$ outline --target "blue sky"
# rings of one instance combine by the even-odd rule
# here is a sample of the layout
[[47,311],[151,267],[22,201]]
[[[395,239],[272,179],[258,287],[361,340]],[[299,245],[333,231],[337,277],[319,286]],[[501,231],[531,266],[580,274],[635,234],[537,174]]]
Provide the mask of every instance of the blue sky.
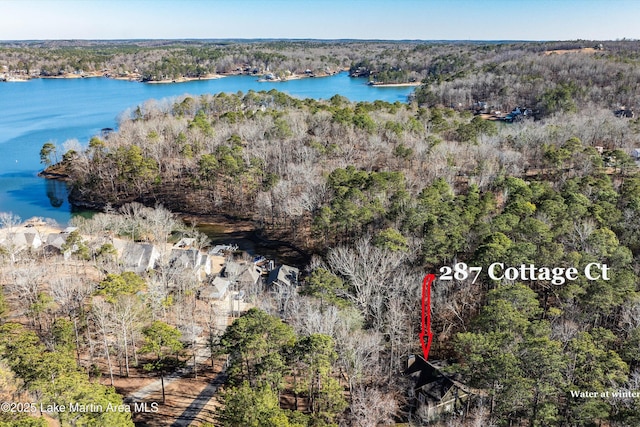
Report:
[[640,39],[640,0],[386,0],[125,0],[0,0],[0,40],[51,39],[206,38],[309,38],[326,39],[345,38],[368,39],[485,40],[563,40],[586,39],[609,40],[625,38]]

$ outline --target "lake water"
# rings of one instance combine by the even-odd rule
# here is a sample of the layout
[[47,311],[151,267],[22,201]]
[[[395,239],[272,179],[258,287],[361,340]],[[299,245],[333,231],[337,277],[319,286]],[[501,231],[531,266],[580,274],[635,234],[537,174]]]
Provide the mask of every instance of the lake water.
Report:
[[117,128],[117,117],[128,109],[133,108],[147,100],[169,98],[187,93],[193,95],[224,92],[230,93],[276,89],[300,98],[328,99],[335,94],[339,94],[353,101],[372,101],[377,100],[405,102],[413,87],[373,87],[366,85],[366,80],[350,78],[345,72],[331,77],[301,79],[284,82],[258,82],[257,78],[249,76],[232,76],[219,79],[167,84],[149,84],[100,78],[74,79],[36,79],[26,82],[14,82],[0,83],[0,212],[12,212],[25,219],[35,216],[52,218],[62,224],[67,223],[71,216],[71,208],[68,203],[66,184],[37,177],[37,173],[44,166],[40,164],[39,151],[44,143],[51,140],[61,146],[68,139],[78,139],[83,145],[103,128]]

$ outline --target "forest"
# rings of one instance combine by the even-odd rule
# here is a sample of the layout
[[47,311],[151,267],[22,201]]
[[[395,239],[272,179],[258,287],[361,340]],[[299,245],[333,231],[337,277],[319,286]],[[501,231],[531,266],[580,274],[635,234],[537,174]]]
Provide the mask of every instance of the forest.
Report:
[[[633,396],[640,384],[640,176],[637,169],[640,123],[631,112],[638,107],[638,56],[635,42],[577,43],[484,44],[401,44],[397,51],[372,43],[376,55],[357,52],[339,65],[364,70],[382,63],[414,72],[423,83],[407,103],[353,103],[338,94],[326,101],[296,99],[278,91],[190,96],[147,102],[123,116],[116,132],[92,138],[85,147],[58,154],[55,144],[42,146],[41,159],[47,170],[68,176],[73,204],[104,211],[89,221],[77,220],[83,236],[113,233],[140,241],[170,241],[176,234],[196,233],[181,226],[172,213],[207,216],[212,214],[252,221],[264,236],[289,242],[311,253],[300,286],[290,289],[253,289],[248,298],[253,307],[212,340],[212,354],[229,358],[218,423],[225,426],[372,426],[393,424],[454,426],[637,426],[640,422],[640,399]],[[65,320],[71,338],[68,349],[85,353],[103,339],[102,354],[114,355],[113,367],[145,353],[158,356],[150,370],[161,376],[166,363],[188,359],[188,349],[171,348],[173,332],[195,322],[207,332],[206,315],[198,314],[193,282],[164,270],[139,275],[119,269],[109,256],[109,248],[89,241],[69,250],[79,266],[99,266],[85,281],[68,285],[85,296],[73,304],[49,305],[57,285],[43,274],[23,311],[29,320],[24,327],[5,320],[3,327],[34,343],[34,352],[61,352],[56,324]],[[415,398],[415,384],[403,373],[412,354],[420,354],[421,286],[423,276],[461,263],[484,268],[478,279],[435,280],[432,291],[433,344],[429,358],[440,362],[444,373],[466,387],[470,396],[464,409],[434,415]],[[582,275],[561,285],[549,280],[492,280],[485,272],[494,263],[583,270],[592,262],[609,266],[609,280],[590,280]],[[31,269],[30,262],[4,249],[3,279],[9,312],[17,309],[12,290]],[[47,396],[48,390],[12,356],[11,343],[0,342],[5,371],[25,382],[21,390]],[[532,110],[531,116],[509,123],[496,117],[519,106]],[[140,316],[118,328],[118,313],[130,307]],[[430,59],[414,69],[407,65],[413,56]],[[293,46],[267,44],[285,51]],[[404,58],[401,67],[390,58]]]
[[[321,76],[347,69],[352,76],[363,76],[378,84],[420,82],[437,85],[418,94],[426,104],[456,105],[474,99],[482,101],[497,96],[506,103],[517,101],[523,103],[531,101],[543,87],[545,82],[569,83],[575,78],[585,78],[593,84],[580,81],[577,86],[585,89],[580,96],[613,98],[627,106],[634,95],[637,82],[638,42],[629,40],[601,42],[584,40],[560,42],[440,42],[418,41],[405,42],[338,40],[331,41],[311,40],[150,40],[146,41],[32,41],[0,42],[0,72],[23,77],[53,77],[73,74],[133,78],[143,81],[169,81],[184,78],[201,78],[211,74],[245,74],[261,76],[267,74],[283,79],[293,76]],[[591,86],[610,86],[610,90],[596,92]],[[565,56],[566,52],[581,52],[585,54]]]

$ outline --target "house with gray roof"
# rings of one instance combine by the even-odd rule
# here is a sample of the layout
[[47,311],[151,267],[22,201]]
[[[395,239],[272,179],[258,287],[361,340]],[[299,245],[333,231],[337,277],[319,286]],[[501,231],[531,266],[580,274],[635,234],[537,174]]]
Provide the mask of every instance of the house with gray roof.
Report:
[[223,300],[226,296],[228,292],[230,284],[230,281],[217,276],[212,282],[210,286],[207,286],[201,289],[199,292],[200,299],[209,300]]
[[261,269],[252,262],[243,261],[229,260],[225,265],[223,272],[224,277],[233,282],[238,283],[239,287],[251,286],[258,284],[261,278]]
[[186,249],[177,249],[174,247],[169,256],[169,265],[175,268],[192,269],[199,280],[204,280],[206,276],[211,274],[211,261],[209,255],[200,251],[200,250],[194,248]]
[[241,285],[245,284],[246,285],[254,285],[258,283],[261,278],[261,270],[252,264],[237,276],[237,282]]
[[62,248],[66,241],[68,234],[58,233],[54,233],[47,235],[45,242],[45,249],[49,250],[54,249],[61,253],[62,252]]
[[140,243],[119,239],[114,239],[113,244],[118,252],[121,265],[128,270],[140,273],[150,270],[154,268],[158,259],[160,258],[160,254],[158,250],[154,245],[147,243]]
[[0,234],[0,246],[6,249],[10,255],[11,259],[15,261],[15,256],[19,253],[23,251],[35,249],[42,247],[43,243],[38,233],[31,231],[26,232],[24,231],[18,231],[12,232],[3,228]]
[[404,375],[408,376],[412,381],[414,386],[410,395],[413,399],[413,408],[417,408],[423,405],[425,414],[428,419],[433,419],[442,414],[457,411],[463,410],[471,394],[475,394],[473,390],[460,382],[455,375],[449,375],[444,373],[441,368],[432,362],[427,361],[421,355],[411,355],[408,361],[408,368],[404,371]]
[[270,270],[267,283],[271,286],[290,287],[298,285],[299,275],[299,270],[298,268],[286,265],[282,265],[272,270]]
[[42,246],[43,243],[38,233],[34,232],[25,232],[20,231],[16,232],[8,233],[0,237],[0,245],[11,246],[17,250],[36,249]]

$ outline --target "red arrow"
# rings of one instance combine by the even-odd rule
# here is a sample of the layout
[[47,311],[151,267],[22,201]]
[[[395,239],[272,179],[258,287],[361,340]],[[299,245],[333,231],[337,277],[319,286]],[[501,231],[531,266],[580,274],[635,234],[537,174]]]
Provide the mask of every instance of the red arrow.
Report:
[[[422,346],[425,362],[428,358],[433,336],[431,329],[431,285],[435,278],[435,274],[427,274],[424,278],[422,285],[422,310],[420,340]],[[427,341],[425,344],[425,335],[427,335]]]

